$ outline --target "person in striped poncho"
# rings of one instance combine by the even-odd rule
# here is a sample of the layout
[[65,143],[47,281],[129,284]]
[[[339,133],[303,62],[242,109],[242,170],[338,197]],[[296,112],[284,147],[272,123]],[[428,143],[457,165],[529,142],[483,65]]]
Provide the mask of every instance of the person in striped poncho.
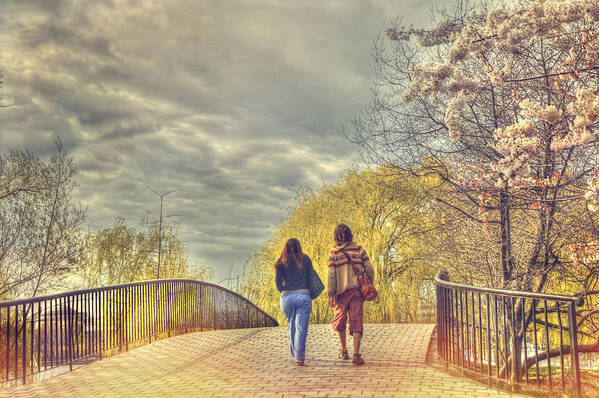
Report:
[[354,266],[362,267],[370,279],[374,281],[374,269],[364,248],[353,241],[353,236],[350,228],[344,224],[340,224],[335,228],[334,235],[335,246],[330,252],[328,263],[328,279],[327,288],[329,299],[329,304],[334,310],[334,317],[330,326],[338,333],[341,349],[338,358],[349,359],[346,343],[346,323],[349,315],[349,332],[352,336],[354,349],[353,356],[353,363],[357,365],[364,365],[360,352],[360,345],[363,332],[363,299],[359,289],[359,285]]

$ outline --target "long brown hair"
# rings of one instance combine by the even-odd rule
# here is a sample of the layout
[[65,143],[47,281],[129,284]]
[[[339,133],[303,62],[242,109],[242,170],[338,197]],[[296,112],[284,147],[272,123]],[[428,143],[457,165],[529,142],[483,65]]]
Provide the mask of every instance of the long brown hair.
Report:
[[338,224],[334,231],[334,240],[336,244],[340,245],[347,242],[352,242],[353,239],[353,235],[350,228],[347,225],[343,224]]
[[298,267],[302,270],[304,255],[299,240],[295,238],[289,238],[286,243],[279,258],[275,264],[275,267],[282,265],[287,267],[290,263],[292,259]]

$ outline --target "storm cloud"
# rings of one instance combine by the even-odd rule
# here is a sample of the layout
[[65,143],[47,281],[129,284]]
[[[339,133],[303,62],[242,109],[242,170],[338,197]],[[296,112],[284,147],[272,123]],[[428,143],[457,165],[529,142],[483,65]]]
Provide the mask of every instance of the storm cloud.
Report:
[[159,200],[146,185],[162,191],[178,189],[167,197],[166,213],[179,215],[174,219],[195,263],[213,266],[216,281],[238,272],[251,251],[262,244],[284,216],[299,186],[318,188],[325,182],[333,182],[344,169],[360,163],[357,150],[340,132],[369,99],[374,66],[370,54],[375,37],[397,16],[416,23],[425,18],[432,1],[354,1],[104,0],[83,1],[67,0],[4,0],[0,6],[0,63],[4,74],[3,103],[11,106],[0,111],[0,144],[2,148],[27,147],[44,157],[54,150],[54,139],[58,136],[77,163],[79,187],[75,199],[87,207],[91,230],[110,226],[116,217],[124,217],[130,225],[136,225],[145,208],[158,215]]

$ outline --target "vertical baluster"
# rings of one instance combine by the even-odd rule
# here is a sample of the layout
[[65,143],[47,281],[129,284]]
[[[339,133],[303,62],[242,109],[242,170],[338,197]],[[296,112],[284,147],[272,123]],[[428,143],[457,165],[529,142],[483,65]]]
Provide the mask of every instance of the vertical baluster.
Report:
[[472,299],[472,345],[473,365],[475,373],[477,369],[477,356],[476,335],[476,326],[475,305],[475,296],[473,291],[471,295]]
[[[7,382],[10,378],[10,315],[11,311],[10,306],[6,307],[7,318],[6,323],[7,321],[7,326],[6,331],[7,329],[6,338],[6,362],[5,360],[6,366],[6,377],[5,379]],[[15,320],[16,318],[16,311],[15,313]]]
[[162,327],[164,318],[164,312],[163,310],[165,305],[162,285],[159,283],[157,283],[156,286],[158,293],[157,300],[156,304],[158,312],[157,332],[158,336],[162,331]]
[[[444,361],[444,362],[447,367],[447,352],[446,348],[447,340],[447,334],[446,311],[447,301],[445,288],[439,286],[439,293],[441,297],[440,308],[441,322],[442,326],[439,340],[441,344],[440,346],[440,356]],[[250,309],[248,305],[248,319],[250,316]],[[252,321],[250,318],[250,322]]]
[[[440,307],[440,318],[442,326],[439,337],[441,352],[440,356],[442,357],[446,366],[447,366],[447,351],[446,347],[447,341],[447,317],[446,313],[447,303],[446,291],[444,287],[439,286],[439,293],[441,297]],[[248,305],[248,318],[250,309]]]
[[562,391],[565,391],[565,386],[564,363],[564,359],[563,336],[563,330],[561,317],[560,306],[559,302],[556,301],[556,312],[558,320],[559,329],[560,353],[560,359],[561,381],[561,387]]
[[508,334],[507,336],[508,330],[507,322],[506,305],[506,296],[501,296],[502,304],[503,328],[503,340],[504,356],[503,360],[505,369],[504,380],[508,380],[510,372],[510,365],[508,359],[509,344],[508,343]]
[[73,333],[74,327],[73,323],[75,315],[74,313],[75,307],[74,309],[75,304],[76,296],[66,296],[67,304],[67,311],[68,315],[67,319],[68,331],[67,337],[68,351],[68,355],[69,365],[70,371],[72,371],[73,357],[73,348],[74,342]]
[[155,282],[151,282],[151,296],[153,304],[153,306],[151,310],[150,309],[150,314],[152,318],[152,329],[154,337],[156,337],[157,319],[157,310],[158,312],[157,305],[157,297],[156,286]]
[[172,291],[172,286],[165,282],[164,285],[166,300],[166,308],[165,306],[166,313],[165,322],[166,320],[165,326],[165,330],[167,333],[168,337],[170,337],[170,333],[172,329],[172,324],[173,324],[172,320],[173,310],[174,302],[173,304],[174,294]]
[[[47,300],[44,300],[44,370],[47,370],[47,359],[48,355],[47,348],[47,342],[48,338],[47,329],[48,320],[47,305]],[[51,332],[50,335],[51,337]]]
[[135,311],[136,316],[132,321],[135,326],[135,341],[141,340],[141,333],[143,329],[144,322],[142,306],[141,295],[141,285],[134,286],[132,291],[134,299],[133,300]]
[[86,356],[90,356],[92,354],[91,350],[92,342],[92,335],[91,331],[92,327],[92,320],[91,313],[92,315],[91,306],[91,299],[93,293],[89,292],[85,294],[86,300],[86,312],[85,310],[86,318]]
[[205,306],[203,300],[203,295],[204,287],[203,285],[199,285],[200,292],[199,297],[199,314],[200,316],[199,321],[200,327],[200,331],[203,331],[204,313],[204,308]]
[[147,327],[148,337],[149,342],[151,343],[152,329],[151,311],[151,307],[150,305],[152,301],[153,295],[151,291],[153,284],[146,284],[144,285],[145,291],[145,295],[144,295],[146,310]]
[[161,305],[161,325],[160,332],[167,331],[168,325],[168,308],[170,308],[169,298],[165,284],[161,283],[160,285],[161,289],[161,301],[160,299]]
[[576,302],[570,302],[568,306],[568,321],[570,342],[571,364],[571,369],[575,394],[576,397],[582,397],[581,388],[581,378],[579,364],[577,333],[576,312]]
[[493,295],[494,303],[494,307],[495,311],[494,315],[495,319],[495,357],[497,377],[499,380],[500,376],[500,365],[499,346],[500,342],[499,337],[499,327],[498,323],[499,319],[498,310],[497,300],[497,296]]
[[26,342],[27,328],[27,321],[26,317],[27,313],[26,305],[24,303],[22,306],[22,311],[23,315],[22,316],[23,320],[22,327],[22,371],[21,376],[22,374],[22,381],[24,385],[26,382],[26,356],[27,346]]
[[524,355],[524,372],[526,379],[527,386],[529,382],[528,365],[527,340],[527,335],[526,312],[526,299],[522,297],[522,326],[521,324],[523,337]]
[[15,345],[14,366],[14,378],[17,379],[18,377],[18,365],[19,351],[18,347],[19,341],[19,315],[18,310],[19,306],[15,304]]
[[144,334],[146,330],[145,326],[147,321],[145,311],[145,301],[144,290],[145,284],[141,284],[137,286],[138,303],[140,315],[140,321],[138,324],[138,339],[142,341],[146,339]]
[[124,294],[123,287],[117,289],[117,305],[118,327],[118,337],[119,351],[123,350],[122,349],[123,345],[125,345],[124,332],[125,325],[124,324]]
[[539,365],[538,352],[537,326],[536,321],[536,299],[533,299],[532,302],[533,327],[534,339],[535,359],[536,373],[536,379],[537,387],[541,386],[540,385]]
[[214,288],[211,288],[211,305],[212,319],[213,329],[216,330],[218,329],[217,325],[216,314],[217,308],[216,297],[216,293]]
[[112,289],[112,307],[111,311],[114,313],[113,326],[113,337],[114,341],[113,344],[113,348],[118,348],[119,352],[121,348],[120,344],[121,342],[120,335],[121,327],[120,318],[120,304],[119,289]]
[[167,320],[168,336],[170,339],[171,335],[171,327],[172,323],[171,318],[172,294],[171,290],[170,285],[166,284],[165,285],[167,300]]
[[459,356],[458,352],[459,350],[459,344],[455,342],[459,340],[458,325],[458,305],[457,292],[455,289],[451,289],[451,326],[452,342],[451,349],[452,363],[458,365],[459,363]]
[[53,309],[54,303],[53,305],[54,301],[55,300],[51,299],[49,304],[50,310],[50,340],[49,344],[50,356],[50,368],[54,367],[55,352],[54,348],[55,344],[54,334],[55,330],[54,319],[54,307]]
[[180,299],[180,287],[178,282],[174,282],[172,288],[173,305],[171,318],[172,320],[172,329],[175,331],[179,330],[180,320],[179,314],[180,306],[179,297]]
[[125,349],[127,352],[130,339],[129,320],[129,314],[131,313],[130,309],[129,290],[129,286],[122,288],[124,297],[123,307],[124,309],[123,315],[124,327],[123,333],[124,337]]
[[165,313],[164,309],[166,305],[165,301],[163,285],[159,283],[158,282],[157,287],[159,291],[159,299],[157,303],[159,310],[158,330],[158,334],[162,333],[164,329],[163,328]]
[[145,299],[144,290],[145,284],[139,284],[137,290],[138,299],[138,303],[140,314],[140,318],[138,334],[138,340],[145,341],[146,322],[147,322],[145,310]]
[[442,303],[441,293],[441,289],[439,285],[435,285],[436,297],[436,306],[437,328],[437,349],[438,357],[442,357],[442,346],[441,342],[442,338],[441,337],[443,333],[441,318],[442,314],[441,313],[441,309],[440,307]]
[[73,309],[72,307],[71,312],[74,324],[73,325],[72,330],[74,330],[73,342],[74,348],[74,354],[73,359],[80,359],[80,337],[79,339],[80,331],[80,322],[79,318],[80,312],[80,295],[72,295],[73,305]]
[[512,334],[512,352],[511,356],[512,360],[512,382],[517,384],[519,377],[519,359],[520,357],[519,352],[517,349],[517,334],[516,313],[515,315],[516,307],[516,298],[511,296],[510,303],[511,316]]
[[94,334],[95,344],[95,350],[98,355],[100,360],[102,359],[102,354],[103,354],[101,345],[103,328],[102,325],[103,314],[102,311],[102,291],[96,291],[95,294],[96,320],[95,318],[96,324],[96,329]]
[[183,282],[184,292],[184,305],[185,321],[186,319],[185,326],[185,333],[188,333],[188,329],[193,326],[192,317],[191,315],[194,313],[190,312],[189,291],[189,287],[187,282]]
[[[464,309],[466,313],[466,339],[464,348],[466,349],[465,354],[468,361],[468,369],[470,369],[470,323],[468,317],[468,297],[469,295],[467,291],[464,291],[464,300],[466,303],[466,305]],[[461,298],[462,300],[462,292],[460,292],[460,304],[462,303]],[[463,318],[463,313],[462,316]]]
[[551,389],[553,388],[552,377],[551,365],[550,350],[549,329],[547,306],[547,300],[544,300],[544,309],[545,331],[545,335],[547,347],[546,346],[548,372],[549,388]]
[[34,355],[35,333],[34,334],[35,326],[35,319],[34,304],[33,300],[30,304],[31,315],[30,330],[31,331],[30,336],[30,373],[32,376],[35,372],[35,367],[33,359],[34,359]]
[[480,366],[480,370],[481,374],[484,373],[483,361],[484,357],[483,335],[482,320],[482,306],[481,293],[478,293],[478,309],[479,323],[478,327],[479,333],[479,348]]
[[453,342],[453,328],[454,324],[453,311],[453,289],[447,287],[446,292],[446,296],[448,301],[447,304],[447,331],[448,337],[447,341],[448,361],[452,361],[450,362],[453,363],[453,357],[454,359],[453,351],[454,347]]
[[[93,291],[90,296],[90,339],[90,354],[96,356],[98,355],[98,319],[99,317],[97,291]],[[91,317],[92,312],[94,317]]]
[[192,301],[192,311],[191,309],[193,316],[193,328],[196,332],[199,324],[199,312],[198,314],[199,306],[198,307],[199,300],[199,294],[198,296],[200,284],[196,282],[195,281],[192,285],[193,287],[191,299]]
[[486,304],[487,326],[487,358],[488,364],[487,375],[490,380],[492,372],[491,343],[491,328],[492,330],[490,315],[491,310],[490,301],[490,296],[487,292],[486,297]]
[[459,304],[458,293],[456,289],[452,289],[452,318],[453,324],[452,328],[453,338],[452,345],[453,345],[452,349],[452,353],[454,364],[459,365],[459,335],[460,337],[459,331],[459,327],[458,323],[459,321],[458,302]]
[[105,352],[106,340],[105,342],[106,336],[106,326],[108,314],[107,314],[105,306],[106,306],[105,290],[99,290],[98,294],[99,294],[98,300],[99,310],[99,322],[100,326],[99,331],[98,344],[101,358]]
[[136,341],[140,340],[140,331],[143,320],[143,316],[141,311],[140,290],[141,285],[137,285],[132,288],[133,301],[133,305],[135,310],[135,319],[133,320],[134,328],[134,340]]
[[103,293],[103,340],[102,338],[103,352],[108,351],[111,347],[112,331],[111,333],[113,312],[110,310],[111,300],[111,293],[109,290],[105,290],[101,293]]
[[60,304],[60,338],[61,342],[60,346],[61,356],[60,364],[62,365],[66,363],[65,356],[66,358],[68,354],[68,350],[65,354],[65,349],[68,349],[68,342],[66,348],[65,347],[65,340],[68,340],[66,335],[67,331],[67,321],[66,312],[67,308],[65,303],[67,298],[63,297],[59,300]]
[[146,322],[146,329],[148,341],[151,342],[152,328],[152,322],[150,314],[151,314],[151,303],[152,299],[151,288],[152,285],[149,283],[144,283],[142,291],[144,302]]
[[111,349],[118,347],[118,306],[117,308],[118,302],[117,291],[112,289],[108,291],[110,295],[110,301],[109,303],[110,307],[108,312],[112,314],[111,321],[110,333],[111,335]]

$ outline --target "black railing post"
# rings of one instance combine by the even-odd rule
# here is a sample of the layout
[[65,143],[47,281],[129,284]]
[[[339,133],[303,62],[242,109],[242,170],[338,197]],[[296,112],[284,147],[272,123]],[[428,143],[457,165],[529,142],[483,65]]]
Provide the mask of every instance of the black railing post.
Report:
[[129,302],[128,298],[129,294],[129,288],[125,286],[124,291],[124,312],[123,316],[124,320],[124,324],[125,344],[125,351],[128,351],[128,344],[130,340],[129,334],[130,334],[128,318],[129,314]]
[[6,331],[6,355],[5,366],[6,376],[5,381],[9,380],[10,358],[10,307],[6,307],[7,313],[7,318],[6,322],[7,326]]
[[168,285],[165,285],[166,289],[167,303],[167,319],[168,337],[171,337],[171,295],[170,284],[166,284]]
[[576,397],[581,397],[582,395],[579,362],[577,335],[576,310],[576,302],[571,302],[568,307],[568,323],[570,342],[571,366],[573,381],[575,392]]
[[[447,305],[446,292],[444,288],[440,286],[437,286],[437,317],[438,321],[437,334],[437,355],[443,359],[446,367],[448,366],[447,347],[447,337],[449,333],[448,328],[448,321],[446,313]],[[438,270],[437,278],[444,281],[450,281],[449,272],[445,269]]]
[[26,315],[27,313],[26,308],[26,304],[23,304],[22,309],[23,313],[22,314],[23,321],[22,332],[22,380],[24,385],[26,382],[26,375],[27,377],[26,368],[26,352],[27,348],[26,343],[26,326],[27,328],[26,319]]

